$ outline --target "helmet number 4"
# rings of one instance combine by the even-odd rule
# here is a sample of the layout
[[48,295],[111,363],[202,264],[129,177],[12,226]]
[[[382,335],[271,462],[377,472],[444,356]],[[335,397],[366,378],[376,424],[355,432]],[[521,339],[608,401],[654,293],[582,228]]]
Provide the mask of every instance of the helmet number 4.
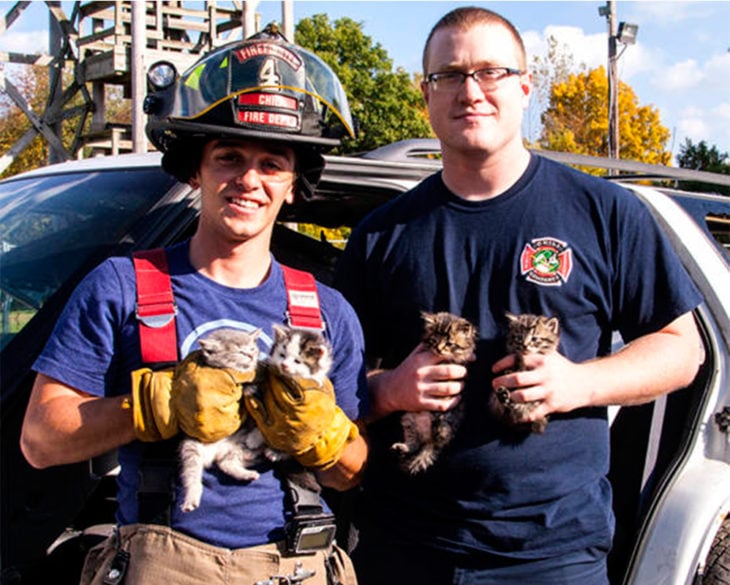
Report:
[[259,84],[262,86],[276,86],[281,85],[281,79],[277,69],[276,62],[272,59],[266,59],[259,70]]

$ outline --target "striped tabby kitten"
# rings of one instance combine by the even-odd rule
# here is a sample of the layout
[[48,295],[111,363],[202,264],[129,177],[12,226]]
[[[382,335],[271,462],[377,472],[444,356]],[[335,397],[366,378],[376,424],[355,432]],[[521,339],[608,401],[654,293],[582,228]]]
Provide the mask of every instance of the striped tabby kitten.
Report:
[[[514,371],[525,371],[524,359],[527,354],[546,354],[557,350],[559,342],[559,323],[556,317],[551,318],[530,314],[515,315],[507,313],[508,322],[507,349],[508,353],[515,355],[516,362]],[[501,386],[490,396],[490,407],[493,414],[509,426],[518,430],[539,433],[543,433],[548,423],[548,417],[542,417],[532,422],[525,422],[524,418],[540,403],[536,402],[516,403],[511,400],[510,389]]]
[[[401,468],[409,474],[416,474],[424,471],[433,465],[440,452],[452,439],[463,417],[464,405],[463,399],[453,408],[445,412],[431,411],[407,412],[400,417],[405,439],[392,445],[391,449],[399,455]],[[422,317],[424,324],[422,343],[446,362],[464,364],[472,358],[476,344],[476,329],[468,320],[447,312],[431,313],[422,312]]]

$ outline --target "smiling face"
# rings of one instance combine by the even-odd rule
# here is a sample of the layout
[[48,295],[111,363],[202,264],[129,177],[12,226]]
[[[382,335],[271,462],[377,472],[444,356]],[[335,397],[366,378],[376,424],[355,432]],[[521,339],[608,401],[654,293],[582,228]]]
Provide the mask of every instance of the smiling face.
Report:
[[242,139],[217,139],[208,142],[204,147],[199,170],[191,179],[190,184],[201,189],[201,208],[199,229],[225,243],[236,244],[255,239],[268,246],[274,223],[283,203],[293,203],[296,159],[292,149],[282,144]]
[[[428,108],[432,128],[441,141],[444,156],[477,152],[489,155],[506,148],[522,147],[521,124],[524,111],[527,107],[531,90],[529,74],[507,76],[500,80],[497,89],[487,92],[483,91],[473,78],[467,78],[455,91],[438,91],[429,83],[424,81],[422,89]],[[450,26],[436,30],[430,40],[425,62],[427,73],[450,71],[460,71],[466,73],[490,67],[504,67],[525,70],[524,59],[511,33],[499,23],[482,23],[467,27]]]

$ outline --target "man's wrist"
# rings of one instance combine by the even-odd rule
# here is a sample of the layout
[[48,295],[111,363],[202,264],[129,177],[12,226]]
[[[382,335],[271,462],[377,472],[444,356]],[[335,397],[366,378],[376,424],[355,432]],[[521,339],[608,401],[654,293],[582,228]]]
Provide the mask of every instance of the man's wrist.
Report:
[[392,393],[388,391],[389,382],[392,377],[392,370],[386,370],[380,369],[369,372],[367,378],[369,391],[372,402],[371,414],[368,418],[369,422],[386,416],[398,410],[389,398],[391,397]]

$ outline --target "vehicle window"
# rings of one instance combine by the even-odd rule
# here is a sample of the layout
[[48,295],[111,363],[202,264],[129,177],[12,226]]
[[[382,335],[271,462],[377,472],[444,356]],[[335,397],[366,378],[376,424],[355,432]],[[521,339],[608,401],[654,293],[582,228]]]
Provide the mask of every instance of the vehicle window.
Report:
[[726,252],[726,258],[730,258],[730,213],[720,215],[710,213],[705,218],[708,229],[718,243],[721,244]]
[[712,196],[701,194],[695,194],[691,195],[678,192],[665,190],[676,202],[680,204],[689,215],[712,237],[724,254],[725,259],[730,263],[730,197]]
[[7,181],[0,184],[0,348],[29,321],[51,295],[96,252],[119,242],[135,222],[139,220],[154,203],[176,183],[173,178],[156,169],[130,169],[99,172],[66,174]]

